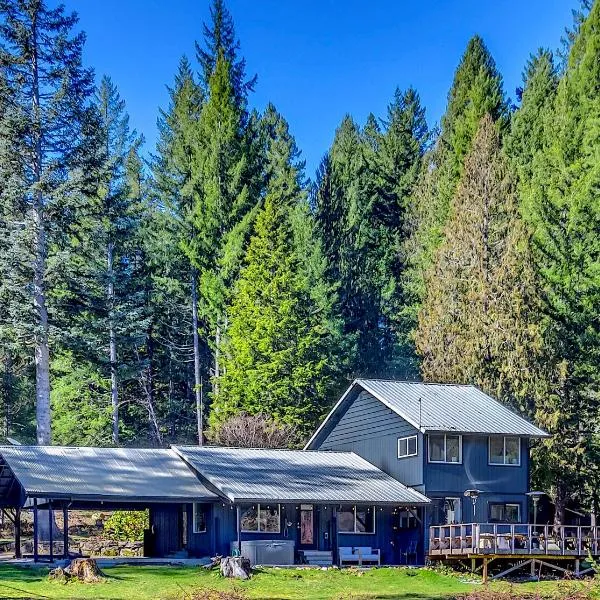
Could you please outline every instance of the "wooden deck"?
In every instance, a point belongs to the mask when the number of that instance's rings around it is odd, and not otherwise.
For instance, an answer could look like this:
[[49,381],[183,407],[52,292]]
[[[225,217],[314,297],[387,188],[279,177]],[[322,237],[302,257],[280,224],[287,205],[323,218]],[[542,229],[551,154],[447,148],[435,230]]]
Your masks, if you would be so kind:
[[562,526],[557,529],[550,525],[487,523],[477,524],[463,524],[435,526],[430,527],[429,544],[429,556],[435,558],[460,556],[465,557],[497,556],[516,557],[530,557],[534,556],[583,558],[590,555],[598,557],[600,548],[600,527],[582,526]]

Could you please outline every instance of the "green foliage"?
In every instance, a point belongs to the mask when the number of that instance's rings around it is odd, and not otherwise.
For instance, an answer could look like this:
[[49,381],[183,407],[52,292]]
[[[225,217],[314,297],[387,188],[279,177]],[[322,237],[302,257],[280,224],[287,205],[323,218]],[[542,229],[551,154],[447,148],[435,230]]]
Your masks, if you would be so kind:
[[121,541],[143,541],[144,532],[149,526],[149,515],[147,510],[145,511],[115,511],[108,517],[104,523],[103,536],[109,539]]
[[108,446],[111,442],[110,380],[104,377],[92,363],[79,361],[69,351],[55,356],[51,364],[52,385],[51,400],[54,413],[53,422],[53,434],[56,443],[62,445]]

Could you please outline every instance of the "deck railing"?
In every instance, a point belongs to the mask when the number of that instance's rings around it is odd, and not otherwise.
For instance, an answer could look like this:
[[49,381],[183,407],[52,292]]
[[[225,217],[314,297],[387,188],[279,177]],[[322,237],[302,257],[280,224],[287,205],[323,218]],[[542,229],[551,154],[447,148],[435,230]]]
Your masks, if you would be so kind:
[[598,556],[600,548],[600,527],[584,526],[561,526],[557,528],[551,525],[493,523],[442,525],[430,527],[429,542],[429,555],[470,554],[502,554],[584,556],[590,554]]

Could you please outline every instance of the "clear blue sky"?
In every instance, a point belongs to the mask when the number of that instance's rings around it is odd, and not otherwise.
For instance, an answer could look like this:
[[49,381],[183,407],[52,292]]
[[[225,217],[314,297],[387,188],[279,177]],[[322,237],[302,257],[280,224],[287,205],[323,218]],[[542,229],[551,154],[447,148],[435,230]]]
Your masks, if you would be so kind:
[[[307,175],[311,177],[344,114],[349,113],[362,124],[370,111],[382,117],[396,87],[416,87],[425,106],[430,125],[438,121],[445,108],[446,97],[454,72],[469,37],[478,32],[489,47],[504,78],[506,93],[513,99],[528,55],[542,45],[556,49],[565,26],[572,24],[571,11],[577,0],[228,0],[250,74],[258,73],[258,84],[250,103],[261,110],[270,100],[285,115],[307,162]],[[99,75],[110,74],[126,101],[133,125],[146,136],[148,152],[155,148],[157,107],[168,104],[166,84],[171,84],[181,54],[193,57],[194,40],[201,38],[202,22],[208,18],[208,0],[64,0],[68,8],[80,12],[80,27],[87,32],[86,61]]]

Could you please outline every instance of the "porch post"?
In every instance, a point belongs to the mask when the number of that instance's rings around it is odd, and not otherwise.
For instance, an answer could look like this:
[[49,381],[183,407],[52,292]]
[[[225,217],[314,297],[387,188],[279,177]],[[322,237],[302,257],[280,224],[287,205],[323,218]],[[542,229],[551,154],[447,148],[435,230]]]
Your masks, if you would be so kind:
[[68,528],[68,508],[65,503],[63,506],[63,557],[68,560],[69,555],[69,551]]
[[337,565],[339,562],[338,536],[337,510],[337,505],[334,505],[332,509],[332,559],[333,565]]
[[237,549],[240,556],[241,556],[241,513],[240,504],[236,505],[236,519],[237,541]]
[[33,507],[33,538],[34,536],[33,543],[33,548],[34,562],[38,562],[38,528],[39,530],[38,521],[38,505],[37,507],[38,501],[36,497],[33,500],[34,509]]
[[15,558],[21,558],[21,508],[16,506],[15,513],[14,531],[15,543]]
[[54,522],[53,516],[52,501],[48,498],[48,510],[49,532],[49,551],[50,561],[53,562],[53,520]]

